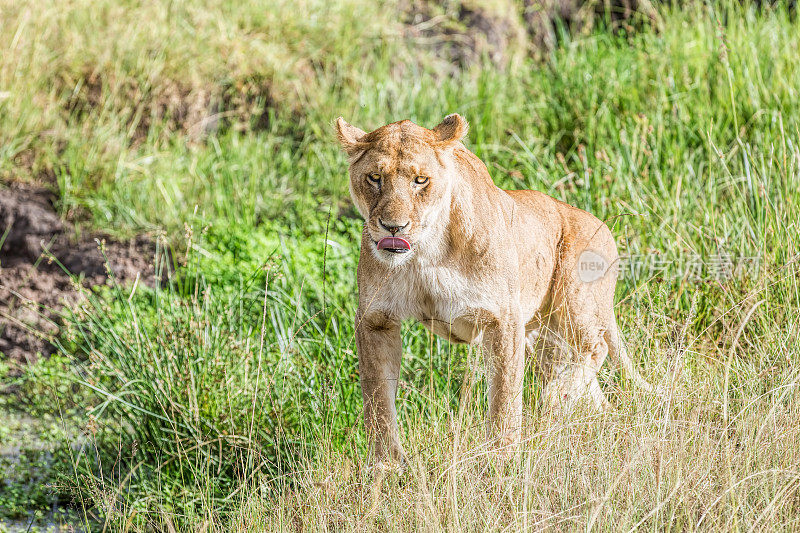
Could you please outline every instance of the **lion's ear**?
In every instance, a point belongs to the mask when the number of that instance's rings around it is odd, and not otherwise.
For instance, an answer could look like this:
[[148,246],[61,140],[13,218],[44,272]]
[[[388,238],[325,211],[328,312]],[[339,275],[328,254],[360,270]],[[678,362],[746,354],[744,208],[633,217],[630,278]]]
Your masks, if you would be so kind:
[[466,120],[456,112],[445,117],[443,121],[432,130],[435,134],[439,143],[443,145],[452,145],[462,140],[468,133],[469,126]]
[[367,134],[363,130],[348,123],[342,117],[338,117],[335,124],[336,128],[337,137],[342,147],[347,154],[351,156],[356,153],[363,150],[367,147],[367,143],[360,141]]

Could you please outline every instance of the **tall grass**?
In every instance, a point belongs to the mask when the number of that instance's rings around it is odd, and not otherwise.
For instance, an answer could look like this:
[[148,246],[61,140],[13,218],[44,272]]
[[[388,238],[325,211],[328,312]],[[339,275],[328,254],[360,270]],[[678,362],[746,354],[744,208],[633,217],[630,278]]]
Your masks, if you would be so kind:
[[[154,287],[114,287],[93,293],[69,316],[61,351],[74,359],[73,377],[87,396],[88,444],[74,458],[69,484],[89,511],[112,529],[321,530],[713,529],[796,529],[800,495],[797,376],[800,341],[799,241],[795,212],[800,208],[800,75],[794,55],[800,43],[799,23],[784,9],[708,3],[662,8],[660,29],[568,39],[543,62],[524,60],[504,68],[483,63],[454,73],[431,48],[405,41],[394,3],[208,4],[202,2],[124,3],[74,1],[37,8],[16,2],[2,5],[0,83],[11,95],[0,101],[0,172],[20,179],[55,178],[62,212],[95,228],[123,234],[145,231],[161,232],[177,251],[175,275]],[[331,120],[340,114],[367,130],[404,117],[429,126],[455,110],[472,123],[467,145],[486,162],[498,186],[541,190],[607,219],[634,267],[618,291],[618,314],[632,352],[647,379],[661,385],[661,397],[631,388],[609,368],[601,376],[615,410],[603,416],[578,411],[568,420],[546,420],[538,409],[536,379],[528,375],[525,442],[516,458],[501,464],[485,446],[482,360],[478,351],[449,345],[411,322],[403,327],[403,379],[397,401],[411,464],[402,476],[377,482],[366,468],[353,328],[359,224],[347,199],[345,160],[330,135]],[[185,118],[195,100],[222,113],[218,126],[198,133]],[[748,258],[747,269],[715,275],[714,260]]]

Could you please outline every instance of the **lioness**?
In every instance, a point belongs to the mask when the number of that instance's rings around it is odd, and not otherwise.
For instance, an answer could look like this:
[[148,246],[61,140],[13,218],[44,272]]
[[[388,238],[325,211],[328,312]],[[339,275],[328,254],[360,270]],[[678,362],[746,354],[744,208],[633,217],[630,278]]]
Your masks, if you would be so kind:
[[[490,435],[505,445],[520,440],[525,352],[536,352],[537,371],[544,381],[543,398],[548,406],[573,405],[583,396],[602,409],[607,403],[595,376],[608,354],[634,372],[623,346],[613,310],[618,254],[610,229],[595,216],[533,190],[504,191],[495,186],[484,163],[461,144],[469,125],[459,114],[451,114],[431,131],[404,119],[367,133],[338,117],[336,124],[337,138],[349,157],[350,191],[355,205],[365,220],[358,268],[359,306],[356,316],[356,337],[365,421],[375,462],[403,461],[404,453],[399,439],[395,401],[402,356],[400,325],[402,318],[414,317],[435,333],[457,343],[482,343],[487,365]],[[539,337],[551,348],[533,350]]]

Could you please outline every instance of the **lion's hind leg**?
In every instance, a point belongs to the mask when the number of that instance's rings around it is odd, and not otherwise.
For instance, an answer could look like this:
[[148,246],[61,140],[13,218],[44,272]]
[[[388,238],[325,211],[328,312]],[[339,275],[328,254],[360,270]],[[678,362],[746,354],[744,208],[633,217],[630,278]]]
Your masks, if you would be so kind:
[[[538,344],[539,356],[536,360],[538,374],[544,383],[542,398],[545,411],[571,411],[584,400],[589,400],[594,408],[602,412],[610,406],[597,381],[597,373],[608,353],[608,346],[603,336],[603,331],[598,328],[589,336],[585,331],[581,336],[572,331],[561,332],[556,329],[543,328],[538,334],[541,340]],[[587,342],[587,336],[592,340]]]
[[[598,366],[593,363],[593,359],[600,357],[606,357],[599,352],[576,352],[571,349],[570,357],[565,357],[551,368],[551,376],[544,387],[543,394],[544,405],[546,409],[562,410],[572,410],[579,404],[586,400],[590,400],[593,407],[600,411],[606,410],[610,405],[600,387],[597,377]],[[597,350],[607,349],[604,342]]]

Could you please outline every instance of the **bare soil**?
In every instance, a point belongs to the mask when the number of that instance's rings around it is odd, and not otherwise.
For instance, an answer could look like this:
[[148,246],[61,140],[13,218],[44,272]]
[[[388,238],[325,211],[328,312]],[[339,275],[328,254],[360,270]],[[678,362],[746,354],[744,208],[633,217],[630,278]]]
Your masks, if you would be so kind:
[[[15,183],[0,190],[0,316],[0,361],[8,361],[13,372],[18,371],[21,367],[53,352],[52,339],[59,331],[59,315],[64,306],[76,302],[79,297],[76,283],[93,286],[109,283],[109,271],[119,283],[124,284],[135,280],[138,274],[141,282],[151,285],[155,279],[154,259],[155,247],[153,240],[143,235],[129,242],[121,242],[96,234],[74,238],[75,233],[71,224],[62,220],[54,209],[52,193],[45,188]],[[99,243],[103,244],[104,256]]]

